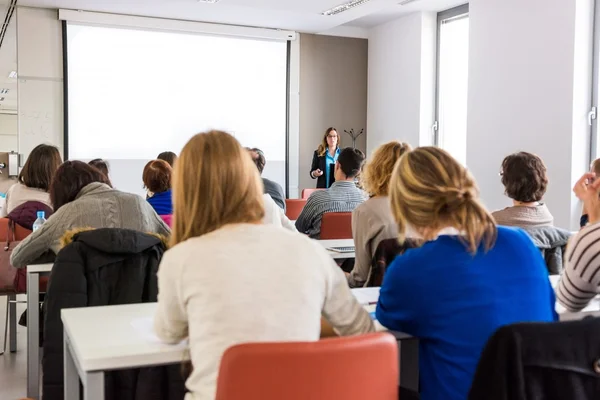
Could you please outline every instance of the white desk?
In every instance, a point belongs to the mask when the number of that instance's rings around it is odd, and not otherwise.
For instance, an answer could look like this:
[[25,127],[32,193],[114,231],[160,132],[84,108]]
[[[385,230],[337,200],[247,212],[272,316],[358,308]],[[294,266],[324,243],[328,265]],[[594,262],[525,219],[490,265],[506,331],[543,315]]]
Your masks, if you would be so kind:
[[[156,303],[64,309],[61,312],[64,334],[64,380],[65,400],[79,400],[79,380],[84,386],[84,400],[104,400],[104,372],[112,370],[174,364],[180,364],[186,357],[187,342],[183,342],[177,345],[168,345],[142,337],[140,331],[133,326],[131,321],[142,318],[153,318],[156,308]],[[408,335],[399,334],[398,339],[411,339]],[[375,305],[364,307],[369,311],[374,310]],[[403,368],[409,368],[410,363],[406,363]],[[384,329],[379,325],[379,330]]]
[[[337,240],[318,240],[318,242],[326,248],[337,247],[354,247],[354,243],[353,239],[341,239]],[[328,251],[328,252],[332,258],[337,259],[344,259],[355,258],[355,252],[345,253],[341,253],[333,251]]]
[[140,333],[131,323],[134,319],[145,318],[153,318],[156,308],[156,303],[65,309],[61,311],[64,333],[64,379],[66,400],[79,400],[79,378],[83,384],[85,400],[104,400],[104,372],[118,369],[143,367],[181,363],[186,355],[187,344],[168,345],[142,337]]
[[39,339],[40,326],[39,325],[39,281],[41,276],[49,276],[54,264],[42,264],[38,265],[31,265],[27,267],[27,397],[34,399],[39,399],[40,395],[39,380],[40,376]]

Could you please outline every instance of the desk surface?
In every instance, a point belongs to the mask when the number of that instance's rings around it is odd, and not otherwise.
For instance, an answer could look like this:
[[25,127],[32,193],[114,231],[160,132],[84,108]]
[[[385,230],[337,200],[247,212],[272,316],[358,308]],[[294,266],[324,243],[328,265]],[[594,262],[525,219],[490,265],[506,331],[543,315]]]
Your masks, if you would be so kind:
[[54,264],[39,264],[37,265],[31,265],[27,266],[27,272],[30,273],[40,273],[51,272],[53,265]]
[[60,313],[64,326],[64,330],[68,333],[75,357],[82,370],[87,372],[96,371],[180,363],[185,359],[187,346],[185,342],[175,345],[169,345],[154,341],[144,336],[137,328],[132,325],[132,321],[143,319],[152,319],[156,309],[157,303],[64,309]]
[[[177,345],[164,344],[147,336],[132,324],[132,321],[149,320],[153,318],[157,304],[153,303],[65,309],[60,312],[65,331],[68,334],[75,358],[83,371],[87,372],[181,363],[187,356],[187,342],[183,342]],[[399,340],[409,338],[411,336],[400,333],[395,334]],[[375,305],[365,306],[366,311],[372,312],[375,310]],[[377,330],[381,331],[386,329],[377,323]]]
[[[353,239],[341,239],[337,240],[318,240],[318,242],[326,248],[337,247],[354,247],[354,243]],[[337,259],[342,259],[355,258],[355,252],[345,253],[341,253],[333,251],[328,251],[328,252],[332,258]]]

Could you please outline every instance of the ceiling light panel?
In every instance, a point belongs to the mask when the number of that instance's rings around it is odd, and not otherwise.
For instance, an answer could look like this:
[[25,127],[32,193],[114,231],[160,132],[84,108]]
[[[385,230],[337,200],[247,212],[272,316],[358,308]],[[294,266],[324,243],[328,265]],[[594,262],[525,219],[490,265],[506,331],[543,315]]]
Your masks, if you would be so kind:
[[219,2],[221,0],[198,0],[199,3],[214,4]]
[[8,77],[12,79],[16,79],[17,77],[17,72],[15,71],[11,71]]
[[321,13],[322,15],[327,16],[337,15],[338,14],[349,10],[358,6],[360,6],[370,1],[371,0],[354,0],[349,2],[348,2],[334,7]]
[[3,88],[4,89],[0,89],[0,94],[7,94],[9,93],[9,89]]

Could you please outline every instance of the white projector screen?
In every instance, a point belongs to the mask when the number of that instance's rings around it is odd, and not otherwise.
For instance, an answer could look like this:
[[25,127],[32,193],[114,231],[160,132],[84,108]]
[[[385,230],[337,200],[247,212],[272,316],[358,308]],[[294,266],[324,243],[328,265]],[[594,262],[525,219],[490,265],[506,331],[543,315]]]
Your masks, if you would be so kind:
[[68,97],[68,159],[87,161],[96,158],[106,159],[110,165],[110,177],[115,188],[143,195],[142,171],[145,163],[164,151],[172,151],[178,154],[185,144],[194,134],[212,129],[224,130],[234,135],[244,146],[261,148],[268,162],[263,176],[278,182],[285,188],[287,87],[287,42],[192,34],[80,25],[69,23],[67,27]]

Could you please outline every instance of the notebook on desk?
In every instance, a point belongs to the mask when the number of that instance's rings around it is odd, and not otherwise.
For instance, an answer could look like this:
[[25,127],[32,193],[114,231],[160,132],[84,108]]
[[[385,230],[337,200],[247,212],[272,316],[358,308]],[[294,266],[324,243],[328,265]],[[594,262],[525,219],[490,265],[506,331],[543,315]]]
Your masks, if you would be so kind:
[[355,252],[355,247],[353,246],[342,246],[338,247],[329,247],[328,250],[340,253],[351,253]]

